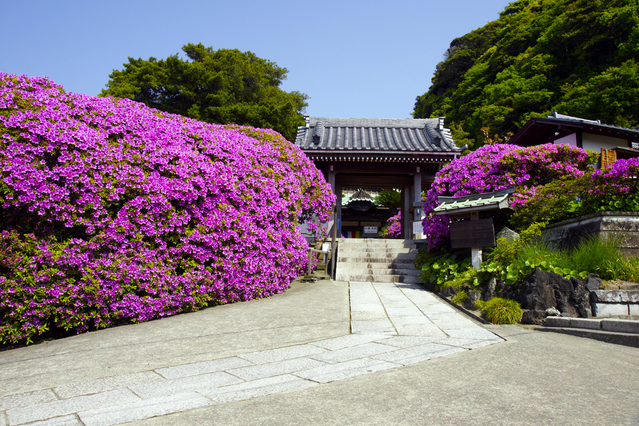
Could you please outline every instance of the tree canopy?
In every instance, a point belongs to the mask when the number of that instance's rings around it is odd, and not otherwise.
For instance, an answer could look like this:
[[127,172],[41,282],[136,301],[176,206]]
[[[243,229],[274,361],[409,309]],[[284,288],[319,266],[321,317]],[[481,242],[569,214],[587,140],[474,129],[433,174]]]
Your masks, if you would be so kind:
[[639,126],[639,61],[639,5],[636,0],[520,0],[510,3],[495,21],[452,41],[441,62],[437,67],[428,92],[417,97],[413,114],[417,118],[445,115],[456,139],[475,146],[508,139],[508,133],[514,133],[533,116],[544,116],[554,111],[565,114],[600,120],[604,123],[628,127]]
[[111,96],[135,100],[157,109],[211,123],[250,125],[254,127],[275,129],[289,140],[294,140],[297,127],[304,124],[302,113],[307,105],[307,95],[296,91],[286,92],[279,88],[289,70],[279,67],[276,63],[257,57],[253,52],[242,52],[236,49],[224,49],[214,50],[201,44],[186,44],[182,49],[189,60],[180,59],[177,54],[159,60],[153,57],[148,60],[129,58],[123,70],[114,70],[101,96]]

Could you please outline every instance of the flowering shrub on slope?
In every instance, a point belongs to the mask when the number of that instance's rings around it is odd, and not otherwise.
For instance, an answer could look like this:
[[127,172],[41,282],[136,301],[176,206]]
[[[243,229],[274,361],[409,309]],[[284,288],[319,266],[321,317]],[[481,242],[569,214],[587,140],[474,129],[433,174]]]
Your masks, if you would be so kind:
[[51,329],[62,328],[80,331],[105,327],[121,322],[144,321],[193,310],[216,303],[227,303],[266,296],[283,291],[305,265],[307,244],[295,225],[313,215],[327,221],[335,199],[323,177],[302,152],[274,131],[235,126],[212,125],[158,111],[126,99],[99,98],[69,93],[45,78],[30,78],[0,74],[0,341],[4,343],[26,341]]
[[433,210],[438,204],[437,196],[451,196],[455,197],[495,191],[515,187],[515,192],[512,197],[514,207],[523,207],[546,184],[560,178],[582,176],[593,159],[582,149],[566,145],[540,145],[526,148],[507,144],[498,144],[494,145],[486,145],[471,153],[455,160],[443,168],[437,175],[431,189],[427,192],[424,205],[425,218],[423,222],[425,233],[428,237],[429,251],[443,244],[448,234],[450,219],[446,216],[433,216]]
[[397,214],[388,219],[387,225],[382,229],[381,234],[382,238],[399,238],[401,235],[401,209]]
[[536,189],[533,196],[526,201],[522,208],[513,213],[509,219],[510,223],[516,227],[522,228],[534,222],[553,223],[580,216],[602,211],[639,211],[639,158],[619,160],[611,165],[599,170],[586,170],[582,176],[565,176],[561,178]]

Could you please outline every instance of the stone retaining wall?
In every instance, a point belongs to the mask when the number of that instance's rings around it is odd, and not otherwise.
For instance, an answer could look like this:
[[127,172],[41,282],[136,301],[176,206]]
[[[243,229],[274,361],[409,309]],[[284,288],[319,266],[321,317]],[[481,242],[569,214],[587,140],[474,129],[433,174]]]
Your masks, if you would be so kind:
[[590,300],[593,316],[598,317],[614,317],[639,316],[639,291],[633,290],[596,290],[590,292]]
[[605,237],[612,235],[620,235],[624,238],[620,249],[624,253],[639,257],[639,212],[600,212],[564,221],[547,226],[543,233],[544,238],[550,243],[563,248],[570,248],[576,246],[580,240],[586,237],[599,235]]

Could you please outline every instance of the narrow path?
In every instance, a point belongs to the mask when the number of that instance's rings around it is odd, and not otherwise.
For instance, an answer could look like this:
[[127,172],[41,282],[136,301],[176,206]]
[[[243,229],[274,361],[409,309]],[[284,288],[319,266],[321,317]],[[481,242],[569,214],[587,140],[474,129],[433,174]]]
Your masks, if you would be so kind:
[[392,369],[501,342],[502,339],[464,316],[416,284],[350,282],[351,334],[339,337],[216,359],[67,384],[31,392],[0,397],[0,424],[18,425],[34,422],[53,425],[113,425],[218,404],[304,388],[375,372]]

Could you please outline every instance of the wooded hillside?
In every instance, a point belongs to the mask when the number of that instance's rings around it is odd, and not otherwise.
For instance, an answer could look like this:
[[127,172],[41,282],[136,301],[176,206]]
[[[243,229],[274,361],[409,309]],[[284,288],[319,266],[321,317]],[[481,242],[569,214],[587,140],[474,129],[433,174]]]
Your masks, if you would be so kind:
[[600,120],[604,123],[627,127],[639,127],[639,2],[635,0],[517,0],[506,7],[499,19],[452,41],[444,56],[444,61],[438,64],[428,92],[417,97],[413,114],[415,118],[446,116],[456,141],[476,148],[487,142],[508,138],[509,132],[515,133],[531,116],[544,116],[553,112]]

